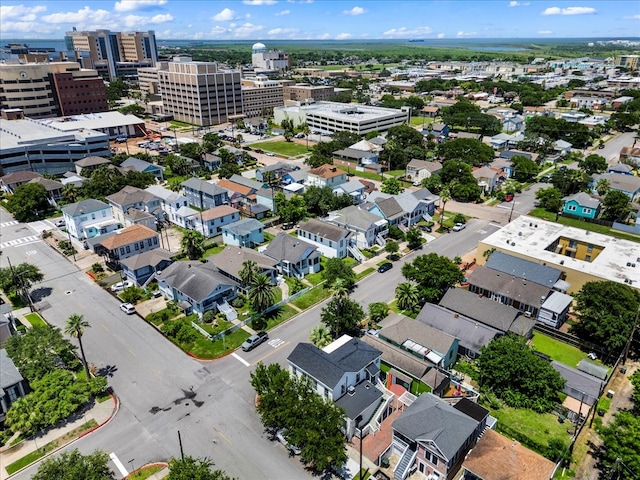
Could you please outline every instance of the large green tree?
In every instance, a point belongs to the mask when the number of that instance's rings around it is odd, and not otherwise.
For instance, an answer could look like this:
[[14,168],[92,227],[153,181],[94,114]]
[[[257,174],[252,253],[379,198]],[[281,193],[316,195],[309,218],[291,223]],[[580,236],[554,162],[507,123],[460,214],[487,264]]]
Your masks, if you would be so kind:
[[328,212],[341,209],[345,207],[353,204],[353,198],[349,195],[344,194],[336,195],[331,187],[325,186],[327,187],[310,186],[305,191],[303,195],[304,201],[308,212],[314,215],[321,216],[325,216]]
[[90,327],[89,322],[85,320],[81,314],[73,314],[67,319],[64,332],[78,339],[78,343],[80,348],[81,356],[87,379],[88,381],[90,378],[90,373],[82,341],[82,337],[85,329]]
[[551,175],[551,182],[555,188],[561,191],[562,195],[565,196],[571,195],[579,192],[588,190],[588,185],[591,180],[591,177],[581,170],[573,169],[558,169]]
[[541,207],[551,212],[556,213],[560,211],[563,205],[562,195],[561,191],[554,187],[548,187],[550,188],[541,189],[536,192],[535,196],[539,203]]
[[87,455],[81,454],[77,448],[69,452],[64,452],[59,455],[50,457],[40,463],[37,471],[31,478],[31,480],[76,480],[80,479],[87,480],[115,480],[116,477],[109,467],[109,456],[106,452],[97,450]]
[[342,279],[345,283],[345,285],[348,289],[352,288],[355,282],[356,276],[352,268],[342,259],[336,257],[328,259],[322,271],[322,277],[325,281],[327,285],[333,285],[338,278]]
[[321,322],[330,329],[333,338],[337,338],[344,334],[356,334],[359,330],[360,323],[365,317],[365,313],[361,306],[355,301],[350,299],[346,294],[345,296],[334,296],[321,311]]
[[607,474],[605,478],[614,478],[624,480],[636,480],[640,471],[640,416],[637,411],[619,410],[614,416],[614,420],[607,425],[597,430],[604,446],[600,450],[601,456],[600,469]]
[[481,349],[481,354],[478,360],[478,366],[481,378],[481,388],[489,390],[493,392],[509,405],[518,408],[530,408],[540,413],[549,411],[559,400],[559,394],[565,383],[558,372],[554,370],[550,363],[536,355],[527,344],[523,337],[512,334],[508,334],[495,339]]
[[413,311],[417,306],[420,299],[420,292],[416,284],[409,282],[403,282],[398,284],[395,290],[398,309]]
[[590,154],[585,158],[578,163],[579,166],[586,174],[591,175],[604,172],[608,166],[607,160],[602,156],[595,154]]
[[42,281],[44,276],[37,266],[25,262],[19,264],[14,267],[10,267],[0,268],[0,289],[4,291],[7,295],[24,294],[28,291],[33,284]]
[[402,274],[408,280],[416,283],[419,287],[421,304],[424,301],[436,303],[440,300],[448,288],[463,280],[464,276],[458,266],[451,260],[445,256],[441,256],[435,253],[430,253],[425,255],[421,255],[415,258],[413,262],[405,263],[402,268]]
[[537,175],[539,171],[539,167],[537,163],[530,159],[524,156],[518,155],[511,158],[514,168],[514,179],[520,182],[526,182],[530,180]]
[[603,349],[602,355],[605,360],[614,361],[627,341],[631,332],[636,313],[640,307],[640,292],[627,285],[612,281],[592,281],[584,284],[579,292],[574,295],[576,301],[575,310],[579,321],[571,327],[571,332],[575,334],[582,339],[599,346]]
[[442,150],[445,160],[459,160],[471,165],[482,165],[486,163],[492,162],[495,157],[495,152],[491,147],[478,140],[470,138],[458,138],[447,142],[443,145]]
[[381,192],[388,194],[396,195],[402,192],[403,188],[400,181],[393,177],[387,177],[382,181]]
[[284,193],[279,192],[275,194],[274,202],[275,201],[277,213],[283,222],[298,222],[308,215],[306,203],[304,198],[298,195],[293,195],[289,200]]
[[30,222],[42,217],[45,212],[51,208],[51,205],[49,204],[46,190],[43,185],[35,183],[27,183],[17,186],[12,195],[8,196],[6,204],[6,208],[14,215],[15,219],[21,222]]
[[618,190],[611,189],[606,193],[602,203],[603,210],[602,211],[602,219],[613,221],[616,220],[625,221],[632,211],[631,202],[630,198],[624,193]]
[[174,458],[169,463],[169,473],[166,478],[168,480],[233,480],[222,470],[211,470],[215,464],[210,459],[201,459],[190,456],[186,456],[182,459]]

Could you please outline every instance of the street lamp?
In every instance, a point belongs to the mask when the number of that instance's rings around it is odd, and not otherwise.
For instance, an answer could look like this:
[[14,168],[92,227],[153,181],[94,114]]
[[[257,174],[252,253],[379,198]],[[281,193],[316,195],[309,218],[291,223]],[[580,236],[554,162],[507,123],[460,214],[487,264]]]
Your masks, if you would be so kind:
[[131,472],[132,474],[134,471],[133,463],[135,459],[133,458],[128,461],[128,462],[130,466]]
[[359,471],[358,476],[359,480],[362,480],[362,429],[360,425],[361,422],[363,418],[362,415],[358,415],[355,420],[356,427],[358,430],[360,440],[359,459]]

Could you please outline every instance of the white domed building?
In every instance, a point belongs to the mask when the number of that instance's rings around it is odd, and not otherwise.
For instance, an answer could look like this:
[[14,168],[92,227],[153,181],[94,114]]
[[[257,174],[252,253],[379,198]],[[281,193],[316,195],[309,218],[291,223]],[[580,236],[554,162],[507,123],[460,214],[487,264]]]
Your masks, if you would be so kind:
[[290,67],[290,60],[287,54],[281,51],[272,50],[268,51],[266,46],[262,43],[258,42],[252,46],[252,64],[254,68],[260,69],[277,71],[288,70]]

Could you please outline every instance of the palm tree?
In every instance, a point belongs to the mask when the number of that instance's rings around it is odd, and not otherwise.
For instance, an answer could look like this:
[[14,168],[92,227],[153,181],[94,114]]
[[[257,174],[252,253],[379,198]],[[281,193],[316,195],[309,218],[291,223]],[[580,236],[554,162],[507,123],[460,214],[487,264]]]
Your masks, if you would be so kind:
[[62,190],[62,195],[64,199],[70,203],[76,203],[79,199],[81,194],[81,190],[73,184],[69,183],[64,186]]
[[249,290],[248,297],[253,310],[257,313],[260,313],[272,306],[275,302],[275,287],[269,277],[265,274],[262,273],[255,276]]
[[89,370],[83,346],[82,339],[84,329],[90,327],[89,321],[84,320],[83,315],[79,314],[73,314],[67,319],[64,332],[78,339],[78,340],[83,363],[88,381],[90,378]]
[[349,289],[345,280],[341,278],[336,278],[331,287],[331,289],[334,297],[344,297],[349,295]]
[[301,126],[302,133],[305,135],[306,141],[306,146],[307,150],[309,149],[308,145],[309,141],[309,136],[311,132],[311,130],[309,126],[305,121]]
[[610,190],[610,183],[606,178],[602,178],[595,184],[595,189],[600,196],[605,196]]
[[205,250],[204,243],[204,237],[198,232],[191,230],[185,232],[181,241],[181,252],[189,258],[190,260],[194,260],[198,258],[203,254]]
[[168,184],[167,185],[168,189],[174,192],[179,192],[182,188],[182,183],[183,179],[175,177],[168,180]]
[[440,226],[443,227],[444,221],[444,216],[446,203],[450,200],[451,200],[451,189],[450,185],[443,185],[439,195],[442,203],[442,209],[440,219]]
[[404,282],[397,285],[395,291],[397,302],[397,306],[402,310],[413,310],[418,303],[419,297],[419,291],[417,285],[410,282]]
[[252,285],[257,275],[260,273],[256,262],[252,260],[248,260],[242,263],[242,268],[239,273],[239,277],[241,280],[244,286],[248,286]]
[[330,344],[332,340],[331,333],[329,329],[322,325],[318,325],[312,329],[309,339],[316,346],[321,349],[325,347]]

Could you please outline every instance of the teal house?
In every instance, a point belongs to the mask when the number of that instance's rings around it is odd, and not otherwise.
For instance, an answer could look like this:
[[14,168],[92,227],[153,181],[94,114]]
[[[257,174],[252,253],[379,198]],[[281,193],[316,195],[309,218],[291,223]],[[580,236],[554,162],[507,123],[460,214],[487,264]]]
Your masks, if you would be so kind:
[[584,218],[593,219],[597,217],[600,211],[601,202],[584,192],[580,192],[573,195],[568,196],[563,199],[565,202],[563,208],[563,213],[574,215]]

